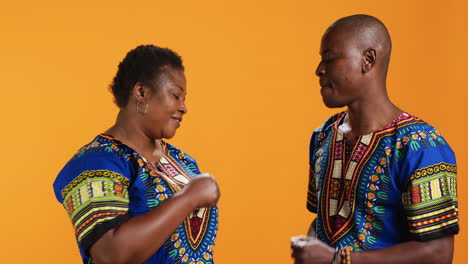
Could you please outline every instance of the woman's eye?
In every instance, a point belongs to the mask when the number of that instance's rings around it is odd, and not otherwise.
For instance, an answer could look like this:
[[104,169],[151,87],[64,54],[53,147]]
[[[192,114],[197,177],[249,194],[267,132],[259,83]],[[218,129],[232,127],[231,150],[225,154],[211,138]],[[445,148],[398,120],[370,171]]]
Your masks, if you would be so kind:
[[177,100],[181,97],[175,94],[173,94],[176,99],[177,99]]

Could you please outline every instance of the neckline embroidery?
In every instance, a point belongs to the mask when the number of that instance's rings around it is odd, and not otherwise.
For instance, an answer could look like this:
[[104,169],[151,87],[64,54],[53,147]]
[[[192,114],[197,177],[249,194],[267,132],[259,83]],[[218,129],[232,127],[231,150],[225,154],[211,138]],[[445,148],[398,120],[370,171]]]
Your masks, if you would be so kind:
[[[170,155],[167,142],[161,140],[162,150],[163,155],[159,161],[154,166],[151,164],[142,156],[137,152],[113,136],[104,133],[99,135],[111,141],[118,145],[122,145],[130,149],[136,157],[142,160],[143,164],[139,163],[140,166],[144,166],[147,171],[152,172],[166,182],[171,189],[173,193],[180,191],[183,187],[189,183],[192,177],[183,166]],[[212,208],[208,207],[204,207],[202,208],[197,208],[187,216],[183,223],[185,232],[188,238],[189,244],[192,250],[196,250],[200,247],[208,229],[211,216],[211,212]],[[179,152],[179,157],[184,156],[183,152]]]
[[330,242],[334,244],[347,234],[351,229],[354,223],[353,216],[355,209],[355,202],[358,182],[359,182],[363,165],[367,163],[370,155],[378,144],[379,138],[385,131],[396,128],[399,123],[412,117],[412,116],[404,112],[384,127],[367,135],[361,135],[357,138],[348,158],[345,156],[346,151],[345,134],[338,128],[341,122],[348,112],[344,111],[337,119],[332,126],[332,133],[331,143],[326,181],[322,187],[322,213],[322,223],[325,228],[325,234]]

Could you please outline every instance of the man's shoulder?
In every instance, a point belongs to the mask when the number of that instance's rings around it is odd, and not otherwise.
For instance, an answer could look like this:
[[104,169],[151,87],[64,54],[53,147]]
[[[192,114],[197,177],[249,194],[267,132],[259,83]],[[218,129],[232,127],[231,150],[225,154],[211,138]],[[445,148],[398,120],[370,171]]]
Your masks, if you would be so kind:
[[410,137],[417,138],[416,134],[424,138],[429,135],[434,138],[441,135],[438,129],[422,119],[416,116],[410,114],[406,114],[406,117],[397,122],[396,126],[396,130],[397,138]]
[[400,147],[407,148],[408,151],[422,151],[436,148],[444,148],[449,147],[448,144],[438,129],[425,121],[415,116],[408,114],[408,117],[402,120],[397,123],[396,134],[396,140],[397,148]]
[[343,117],[346,113],[346,111],[342,111],[331,116],[317,128],[314,131],[314,133],[321,133],[330,130],[330,129],[335,122]]

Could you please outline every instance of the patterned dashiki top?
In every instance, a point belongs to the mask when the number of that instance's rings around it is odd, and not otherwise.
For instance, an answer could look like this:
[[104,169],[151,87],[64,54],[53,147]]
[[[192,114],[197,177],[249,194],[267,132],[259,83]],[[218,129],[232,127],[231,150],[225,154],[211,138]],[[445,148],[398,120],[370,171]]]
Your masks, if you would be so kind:
[[313,133],[310,145],[310,173],[307,204],[308,210],[317,214],[313,226],[318,239],[334,247],[347,247],[354,251],[380,249],[411,240],[424,241],[459,233],[458,217],[458,203],[456,189],[456,163],[454,153],[437,129],[418,118],[405,112],[385,127],[373,133],[358,137],[352,150],[347,143],[345,134],[338,128],[348,112],[344,111],[331,117]]
[[[133,216],[141,215],[158,206],[188,183],[190,179],[200,173],[194,158],[162,140],[163,156],[156,165],[163,173],[154,171],[139,154],[110,135],[100,134],[90,143],[81,148],[66,165],[57,177],[53,185],[56,197],[66,210],[73,224],[83,263],[94,263],[89,254],[90,247],[95,242],[107,231],[120,225]],[[145,263],[163,264],[182,263],[213,264],[214,242],[217,230],[218,207],[199,208],[191,213],[156,252]]]

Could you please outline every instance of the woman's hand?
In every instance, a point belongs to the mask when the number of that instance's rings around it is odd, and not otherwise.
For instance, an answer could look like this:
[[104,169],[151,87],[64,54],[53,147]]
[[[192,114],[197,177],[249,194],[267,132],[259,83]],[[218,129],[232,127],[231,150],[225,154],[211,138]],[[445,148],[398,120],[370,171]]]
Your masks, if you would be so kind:
[[91,255],[97,263],[142,263],[158,250],[166,240],[191,212],[197,208],[216,205],[220,195],[218,185],[214,177],[208,174],[200,174],[192,179],[183,189],[161,204],[157,207],[142,215],[132,217],[126,222],[120,225],[119,228],[109,230],[98,240],[94,244],[90,250]]
[[220,193],[218,185],[214,177],[207,173],[203,173],[195,177],[177,194],[182,195],[182,194],[192,198],[190,199],[195,202],[196,208],[205,207],[210,207],[216,205],[220,197]]

